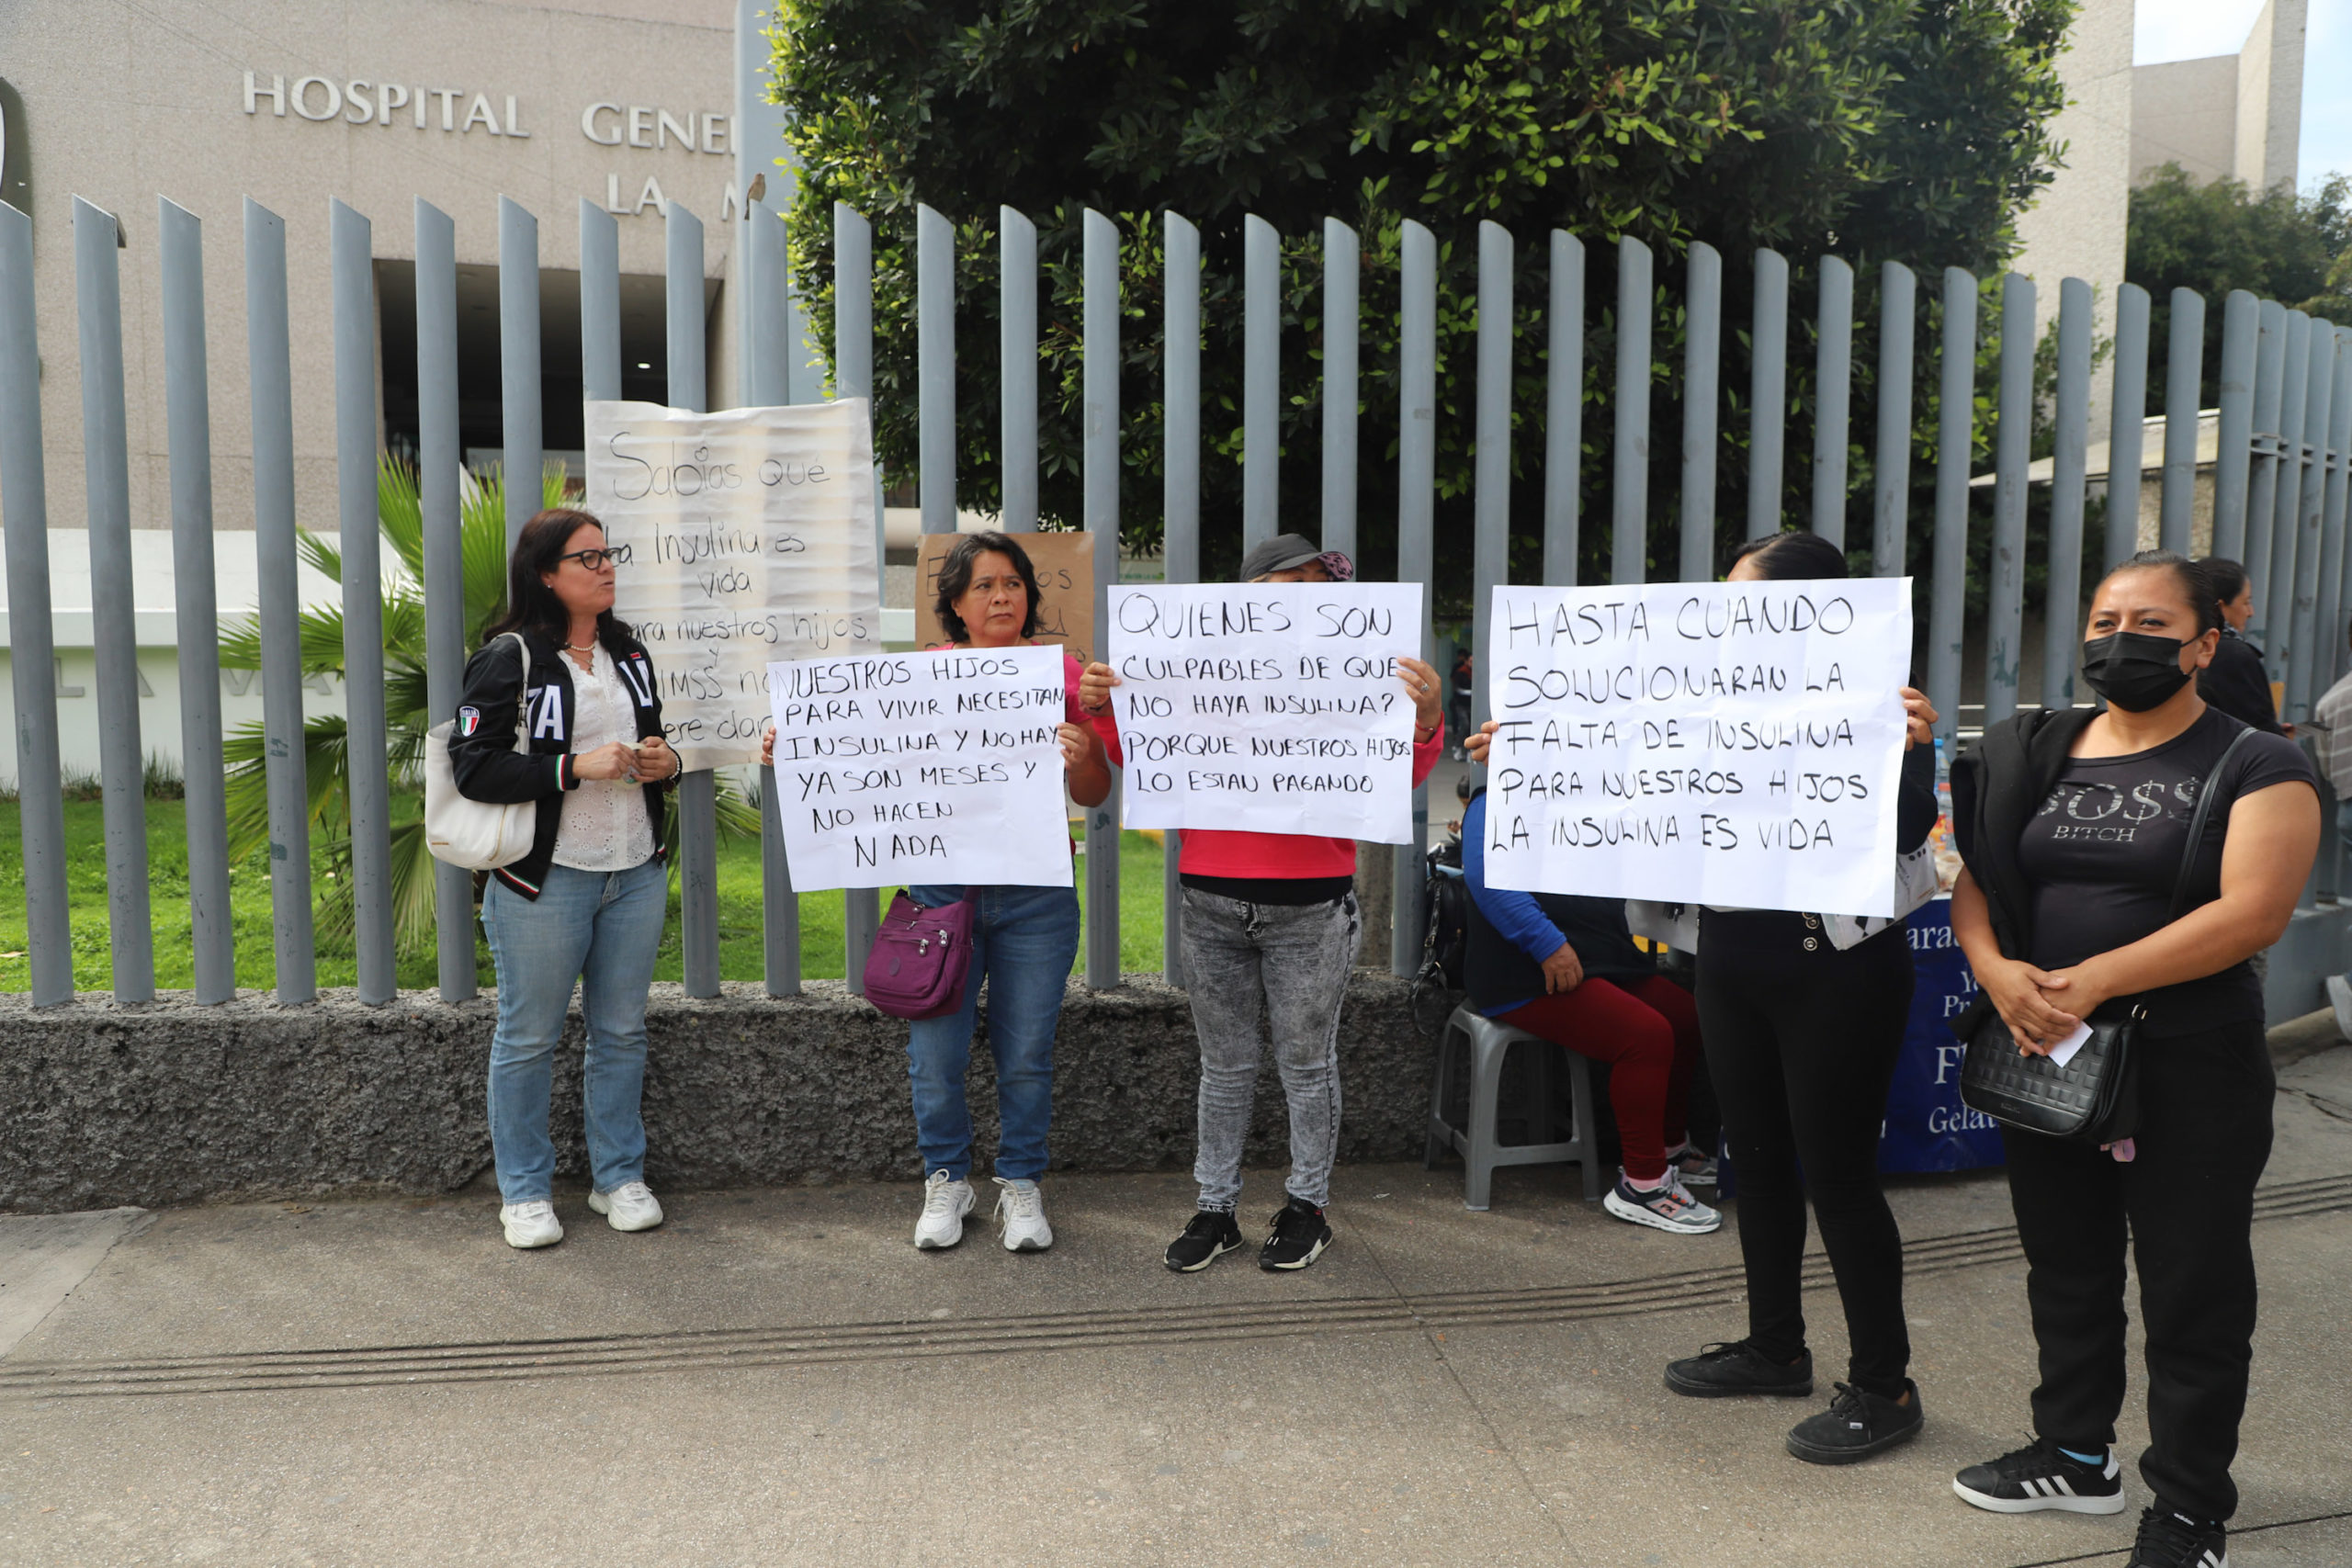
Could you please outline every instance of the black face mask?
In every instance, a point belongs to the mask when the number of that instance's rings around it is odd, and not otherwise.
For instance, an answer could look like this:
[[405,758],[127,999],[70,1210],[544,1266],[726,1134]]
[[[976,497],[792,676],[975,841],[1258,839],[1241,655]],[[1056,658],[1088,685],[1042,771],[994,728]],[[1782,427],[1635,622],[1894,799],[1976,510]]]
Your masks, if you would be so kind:
[[2176,640],[2142,633],[2120,632],[2085,641],[2081,649],[2084,678],[2091,689],[2117,708],[2134,713],[2151,711],[2175,695],[2192,677],[2179,668],[2179,654],[2190,639]]

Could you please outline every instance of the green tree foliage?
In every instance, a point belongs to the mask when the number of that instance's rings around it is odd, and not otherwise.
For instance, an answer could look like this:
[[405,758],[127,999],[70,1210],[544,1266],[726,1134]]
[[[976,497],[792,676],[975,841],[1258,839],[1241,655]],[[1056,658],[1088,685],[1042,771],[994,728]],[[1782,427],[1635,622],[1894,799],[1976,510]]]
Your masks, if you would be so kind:
[[[1809,316],[1813,261],[1834,252],[1861,275],[1853,432],[1871,430],[1876,263],[1899,258],[1922,271],[1918,412],[1932,432],[1933,299],[1943,265],[1991,269],[2015,249],[2014,213],[2052,172],[2045,122],[2062,100],[2053,66],[2073,0],[786,0],[774,38],[803,174],[792,212],[794,264],[824,341],[831,338],[833,203],[847,203],[875,222],[876,429],[881,459],[900,479],[915,465],[914,206],[926,203],[956,223],[958,501],[983,513],[998,508],[998,207],[1009,204],[1038,223],[1041,268],[1041,502],[1048,525],[1080,521],[1080,216],[1090,206],[1114,217],[1123,237],[1122,520],[1134,545],[1159,536],[1161,213],[1181,213],[1204,230],[1204,565],[1214,571],[1238,555],[1242,217],[1261,216],[1283,234],[1283,522],[1312,533],[1319,479],[1322,221],[1349,221],[1363,239],[1359,528],[1371,570],[1394,558],[1399,224],[1424,222],[1440,242],[1438,530],[1467,529],[1471,484],[1476,224],[1496,220],[1516,237],[1513,534],[1527,555],[1540,532],[1548,230],[1565,230],[1589,245],[1582,512],[1606,515],[1616,239],[1633,235],[1659,252],[1654,432],[1679,428],[1681,257],[1702,239],[1726,257],[1721,517],[1744,511],[1749,254],[1770,243],[1799,268],[1794,316]],[[1652,440],[1652,560],[1672,563],[1679,463],[1672,440]],[[1811,409],[1808,328],[1792,342],[1792,409]],[[1855,444],[1851,536],[1868,540],[1869,469]],[[1785,513],[1803,516],[1811,483],[1794,427]],[[1439,550],[1449,596],[1467,590],[1467,551]],[[1606,528],[1585,527],[1585,575],[1605,570]]]
[[[2307,197],[2284,184],[2258,192],[2235,178],[2199,184],[2177,164],[2167,164],[2131,192],[2126,255],[2126,279],[2148,289],[2152,297],[2151,343],[2159,354],[2169,340],[2170,292],[2178,288],[2202,294],[2207,304],[2200,407],[2217,406],[2224,299],[2238,288],[2342,323],[2352,320],[2352,177],[2335,174]],[[2161,373],[2151,376],[2152,407],[2161,411],[2165,393]]]

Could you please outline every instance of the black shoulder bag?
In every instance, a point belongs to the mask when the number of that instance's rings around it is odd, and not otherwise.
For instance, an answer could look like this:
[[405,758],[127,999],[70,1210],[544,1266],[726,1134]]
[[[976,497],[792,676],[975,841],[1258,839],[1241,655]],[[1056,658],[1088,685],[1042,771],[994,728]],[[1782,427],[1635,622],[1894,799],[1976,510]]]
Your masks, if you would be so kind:
[[[1968,1039],[1960,1083],[1962,1102],[2008,1127],[2074,1142],[2103,1145],[2131,1136],[2136,1125],[2136,1028],[2145,1010],[2136,1003],[2122,1017],[2090,1021],[2090,1036],[2063,1067],[2044,1056],[2021,1054],[2007,1023],[1990,1007]],[[2185,914],[2190,881],[2218,784],[2232,756],[2255,731],[2246,728],[2233,738],[2211,770],[2193,810],[2167,923]]]

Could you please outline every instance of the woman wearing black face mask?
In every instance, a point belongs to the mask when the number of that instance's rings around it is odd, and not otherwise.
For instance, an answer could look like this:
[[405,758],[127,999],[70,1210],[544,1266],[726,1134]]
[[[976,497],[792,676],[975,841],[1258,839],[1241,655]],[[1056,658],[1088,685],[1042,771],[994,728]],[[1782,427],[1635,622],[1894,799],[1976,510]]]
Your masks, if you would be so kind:
[[[2033,1445],[1959,1472],[1953,1487],[1967,1501],[1995,1511],[2120,1512],[2125,1506],[2120,1464],[2109,1450],[2125,1386],[2125,1236],[2130,1234],[2141,1280],[2151,1440],[2139,1467],[2156,1504],[2143,1513],[2132,1568],[2184,1568],[2225,1562],[2225,1522],[2238,1501],[2230,1475],[2247,1386],[2256,1290],[2250,1244],[2251,1197],[2270,1147],[2273,1085],[2259,990],[2246,961],[2282,935],[2315,854],[2320,819],[2312,770],[2293,742],[2247,728],[2201,699],[2194,678],[2214,655],[2218,599],[2201,572],[2170,551],[2136,555],[2098,586],[2083,649],[2084,676],[2108,708],[2028,713],[1992,728],[1952,770],[1954,823],[1966,867],[1952,897],[1952,926],[1978,979],[2023,1053],[2047,1055],[2087,1019],[2142,1006],[2135,1136],[2109,1150],[2012,1131],[2005,1135],[2013,1206],[2029,1266],[2028,1296],[2040,1358]],[[2189,820],[2203,790],[2217,790],[2181,918],[2170,918]]]

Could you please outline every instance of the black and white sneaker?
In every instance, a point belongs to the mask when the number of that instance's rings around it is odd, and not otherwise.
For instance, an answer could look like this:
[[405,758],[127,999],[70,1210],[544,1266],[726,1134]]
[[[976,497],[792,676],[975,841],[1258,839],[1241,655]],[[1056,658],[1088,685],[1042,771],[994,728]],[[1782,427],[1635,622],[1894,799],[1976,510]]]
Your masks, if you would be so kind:
[[2226,1529],[2219,1522],[2196,1520],[2173,1509],[2159,1506],[2144,1509],[2133,1551],[2124,1568],[2228,1568]]
[[2033,1443],[1987,1462],[1968,1466],[1957,1473],[1951,1485],[1957,1495],[1977,1507],[2004,1514],[2052,1510],[2110,1516],[2125,1508],[2120,1461],[2109,1446],[2102,1465],[2086,1465],[2068,1456],[2051,1439],[2038,1438]]
[[1166,1249],[1163,1261],[1172,1271],[1193,1272],[1205,1269],[1218,1258],[1243,1246],[1244,1237],[1231,1212],[1203,1211],[1197,1212],[1182,1232]]
[[1269,1271],[1300,1270],[1313,1264],[1332,1240],[1333,1233],[1325,1219],[1324,1210],[1295,1196],[1272,1217],[1270,1233],[1261,1250],[1260,1268]]

